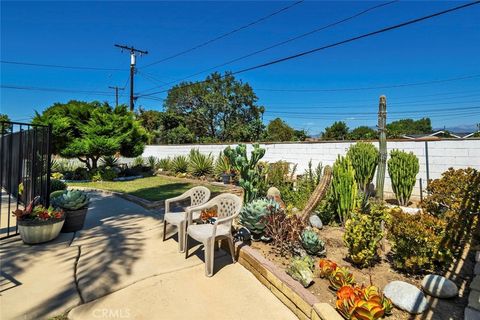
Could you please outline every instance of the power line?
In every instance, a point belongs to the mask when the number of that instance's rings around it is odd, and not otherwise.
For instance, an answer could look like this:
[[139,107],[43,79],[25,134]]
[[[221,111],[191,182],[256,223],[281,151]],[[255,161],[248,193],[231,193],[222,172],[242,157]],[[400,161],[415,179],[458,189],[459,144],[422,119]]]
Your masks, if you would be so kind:
[[100,91],[78,90],[74,89],[54,88],[41,87],[31,86],[26,86],[10,85],[6,84],[6,85],[2,84],[0,87],[4,89],[26,90],[29,91],[40,91],[55,92],[76,93],[85,93],[94,95],[113,96],[112,92]]
[[81,66],[76,66],[60,65],[48,64],[44,64],[25,62],[14,61],[0,60],[0,63],[7,64],[21,65],[39,67],[59,68],[64,69],[70,69],[89,70],[110,71],[123,71],[126,69],[114,68],[95,67]]
[[291,8],[305,1],[303,0],[297,1],[287,6],[273,12],[265,16],[258,19],[247,24],[232,30],[195,46],[172,55],[159,60],[153,62],[140,68],[146,68],[177,57],[193,51],[200,48],[208,45],[219,40],[259,23],[264,21],[272,17],[290,9]]
[[[183,78],[166,84],[166,85],[177,82],[183,81],[193,77],[216,69],[258,54],[283,45],[302,38],[327,29],[351,20],[356,18],[376,9],[398,2],[400,0],[394,0],[388,2],[376,5],[363,10],[357,13],[346,18],[341,19],[323,26],[280,42],[274,44],[256,51],[247,54],[236,58],[215,66],[198,72],[190,75]],[[157,87],[153,87],[143,91],[146,92],[156,88]],[[159,86],[161,87],[165,85]]]
[[[436,17],[462,9],[479,4],[480,0],[472,2],[441,11],[422,17],[413,19],[394,25],[347,39],[327,45],[292,55],[282,58],[267,62],[254,66],[242,69],[231,73],[231,75],[234,75],[246,72],[276,64],[304,56],[320,51],[335,47],[352,42],[375,35],[383,33],[410,25]],[[142,95],[144,96],[148,96],[169,91],[167,90],[159,91]],[[190,86],[198,83],[207,82],[207,80],[183,85],[186,86]]]

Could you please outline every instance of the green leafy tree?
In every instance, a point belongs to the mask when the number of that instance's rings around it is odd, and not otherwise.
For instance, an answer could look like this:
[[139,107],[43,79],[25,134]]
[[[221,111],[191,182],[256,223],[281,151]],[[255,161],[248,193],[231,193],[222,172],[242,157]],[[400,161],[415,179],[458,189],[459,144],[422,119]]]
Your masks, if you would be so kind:
[[260,137],[264,129],[261,117],[265,109],[256,103],[258,99],[250,85],[237,80],[230,72],[223,75],[215,72],[207,77],[205,81],[197,82],[185,82],[178,85],[169,90],[165,105],[166,111],[181,117],[184,122],[184,127],[189,129],[193,134],[196,141],[254,141]]
[[342,121],[338,121],[333,123],[330,127],[325,128],[325,132],[322,133],[322,139],[327,140],[345,140],[347,137],[349,130],[349,129],[346,123]]
[[294,139],[297,141],[305,141],[308,137],[306,130],[301,129],[303,130],[294,130]]
[[[9,122],[10,120],[9,116],[6,114],[0,114],[0,123],[3,122]],[[10,126],[4,125],[0,128],[1,133],[0,131],[1,134],[6,134],[4,133],[8,132],[8,127]]]
[[267,140],[270,141],[275,141],[279,142],[286,141],[290,141],[294,140],[295,134],[295,130],[289,126],[286,122],[279,118],[270,121],[268,125],[266,130]]
[[392,122],[387,125],[387,138],[398,138],[404,135],[413,134],[424,134],[431,133],[432,129],[431,122],[429,118],[423,118],[418,120],[408,119],[403,119]]
[[377,131],[367,126],[359,126],[348,133],[347,138],[347,139],[352,140],[370,140],[377,139],[378,135]]
[[88,169],[95,169],[99,159],[103,156],[110,156],[118,153],[127,157],[135,157],[141,155],[148,138],[146,131],[135,118],[134,114],[128,111],[127,107],[123,105],[113,108],[108,103],[92,102],[85,102],[72,100],[65,104],[61,103],[56,103],[45,110],[41,114],[37,112],[33,122],[39,124],[52,124],[52,142],[53,152],[67,158],[77,158],[86,165]]

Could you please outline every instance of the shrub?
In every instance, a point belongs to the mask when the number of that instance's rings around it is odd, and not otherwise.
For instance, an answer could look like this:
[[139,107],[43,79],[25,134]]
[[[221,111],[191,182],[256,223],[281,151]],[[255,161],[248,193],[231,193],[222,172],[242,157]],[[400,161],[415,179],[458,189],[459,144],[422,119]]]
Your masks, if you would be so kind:
[[357,183],[360,190],[366,195],[368,194],[368,190],[369,186],[373,179],[375,172],[379,159],[379,152],[373,144],[364,142],[358,142],[353,145],[352,144],[347,153],[348,158],[351,160],[353,167],[355,171],[355,179]]
[[134,159],[132,162],[132,166],[135,167],[139,167],[144,165],[144,159],[140,156],[135,158]]
[[370,207],[368,212],[363,213],[358,210],[352,213],[351,218],[346,223],[344,237],[343,237],[345,245],[348,250],[348,256],[354,263],[360,267],[367,267],[372,265],[374,261],[378,259],[378,251],[380,242],[383,237],[382,222],[385,218],[386,214],[386,210],[381,204],[372,204]]
[[158,160],[157,164],[157,168],[162,170],[165,171],[169,171],[171,166],[171,162],[170,158],[166,157],[168,158],[163,158]]
[[75,169],[72,176],[72,180],[89,180],[90,178],[87,168],[83,167],[79,167]]
[[405,213],[399,208],[395,208],[390,211],[392,223],[389,224],[389,238],[392,243],[394,267],[403,270],[414,273],[431,271],[445,267],[451,260],[452,256],[446,234],[447,222],[428,214],[418,214],[412,215]]
[[343,157],[339,156],[333,166],[333,175],[331,189],[332,187],[332,195],[335,207],[340,221],[343,227],[346,221],[350,216],[351,212],[355,209],[357,200],[357,185],[355,179],[355,172],[351,163],[348,157]]
[[114,180],[118,175],[116,170],[112,168],[104,168],[100,170],[101,181],[110,181]]
[[52,179],[61,180],[65,177],[64,176],[62,173],[58,172],[52,172],[51,177]]
[[214,160],[211,154],[206,155],[201,153],[198,149],[191,149],[188,160],[189,161],[188,166],[188,172],[196,177],[200,177],[209,175],[213,172],[214,166],[213,164]]
[[103,156],[101,160],[102,165],[106,167],[113,167],[111,168],[118,166],[118,162],[119,162],[118,158],[112,155],[110,156]]
[[51,193],[55,191],[61,190],[65,190],[67,187],[66,183],[63,182],[63,181],[55,179],[50,179],[50,193]]
[[409,153],[397,150],[392,150],[390,154],[390,158],[388,161],[388,172],[391,179],[392,188],[400,205],[407,206],[416,181],[416,177],[419,171],[419,162],[417,157],[411,152]]
[[147,160],[148,168],[149,166],[152,170],[156,170],[155,169],[157,165],[158,160],[157,158],[153,156],[149,156],[147,159]]
[[171,169],[175,174],[182,173],[187,173],[188,169],[188,158],[184,156],[175,156],[170,163]]

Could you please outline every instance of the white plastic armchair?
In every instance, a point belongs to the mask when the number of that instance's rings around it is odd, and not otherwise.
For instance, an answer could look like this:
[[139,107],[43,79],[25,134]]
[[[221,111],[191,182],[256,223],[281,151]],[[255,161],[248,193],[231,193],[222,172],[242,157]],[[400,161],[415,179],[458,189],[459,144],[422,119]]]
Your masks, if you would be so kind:
[[214,249],[218,240],[227,239],[233,263],[235,263],[235,253],[231,228],[233,220],[239,215],[242,205],[242,199],[234,194],[225,193],[217,196],[204,204],[193,208],[187,208],[186,212],[188,221],[192,221],[195,210],[202,210],[209,209],[213,207],[217,207],[217,219],[214,224],[194,224],[189,223],[187,229],[185,248],[185,257],[188,258],[188,243],[190,237],[202,243],[204,247],[205,257],[205,274],[209,277],[213,276],[214,260]]
[[[192,188],[181,195],[176,197],[165,200],[165,212],[163,226],[163,241],[166,241],[167,222],[175,226],[176,226],[178,234],[179,252],[184,252],[185,248],[185,234],[187,223],[187,218],[186,209],[190,209],[191,215],[190,221],[198,219],[200,216],[200,211],[195,208],[205,203],[210,199],[211,192],[208,188],[201,186],[196,187]],[[171,212],[171,203],[187,199],[190,198],[190,206],[179,212]]]

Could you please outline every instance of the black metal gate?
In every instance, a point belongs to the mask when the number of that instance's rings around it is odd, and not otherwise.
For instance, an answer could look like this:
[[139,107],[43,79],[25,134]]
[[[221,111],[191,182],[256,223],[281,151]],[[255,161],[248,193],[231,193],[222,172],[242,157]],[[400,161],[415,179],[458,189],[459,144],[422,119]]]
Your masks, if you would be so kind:
[[47,207],[49,204],[50,177],[51,167],[51,127],[47,126],[15,122],[0,122],[0,184],[1,188],[0,209],[0,239],[10,237],[18,234],[18,229],[16,220],[11,211],[18,209],[22,209],[27,204],[36,196],[40,196],[43,202]]

